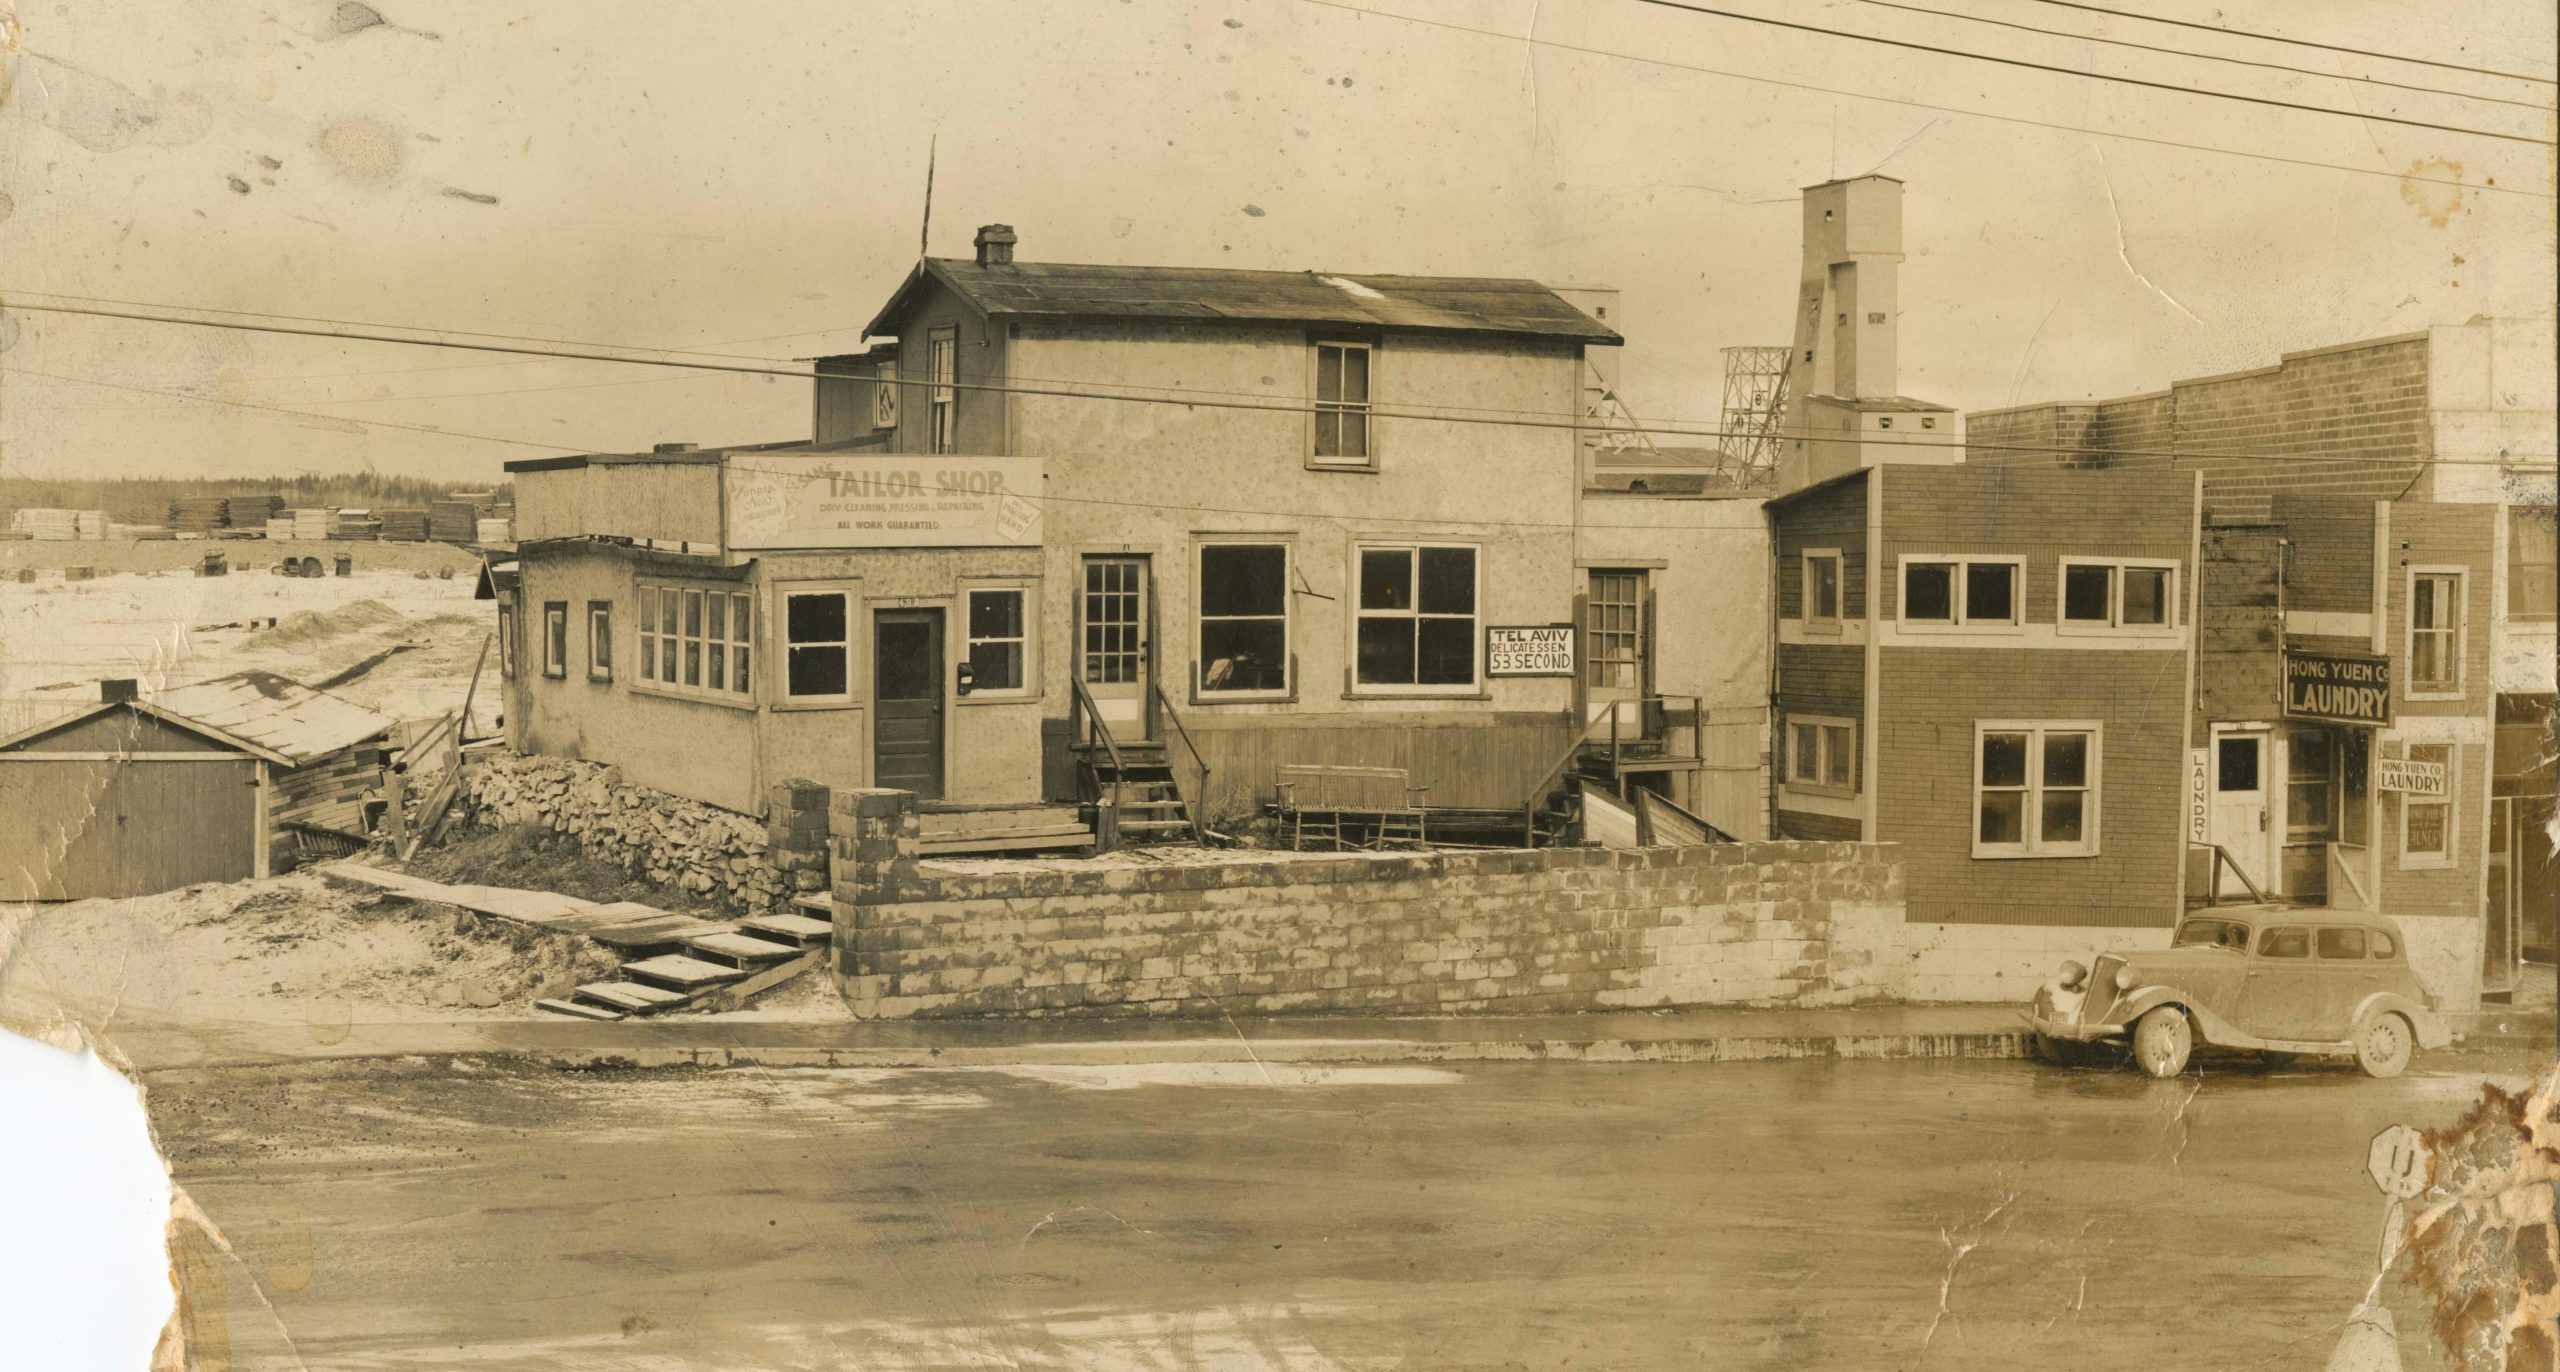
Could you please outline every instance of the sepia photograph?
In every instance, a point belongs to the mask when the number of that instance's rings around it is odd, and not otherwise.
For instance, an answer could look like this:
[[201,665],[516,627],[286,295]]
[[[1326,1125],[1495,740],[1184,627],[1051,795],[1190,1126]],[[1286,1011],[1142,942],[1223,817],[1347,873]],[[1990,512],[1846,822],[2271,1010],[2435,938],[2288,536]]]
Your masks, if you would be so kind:
[[2544,0],[755,0],[706,6],[566,0],[0,0],[0,1367],[38,1372],[921,1372],[1648,1372],[1652,1369],[2560,1372],[2560,7]]

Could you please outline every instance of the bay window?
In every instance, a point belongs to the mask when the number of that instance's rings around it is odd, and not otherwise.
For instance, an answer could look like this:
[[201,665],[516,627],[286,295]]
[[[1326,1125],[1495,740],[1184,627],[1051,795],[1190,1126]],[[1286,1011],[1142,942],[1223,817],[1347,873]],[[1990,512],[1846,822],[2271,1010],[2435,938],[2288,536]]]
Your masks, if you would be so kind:
[[2028,723],[1988,722],[1977,725],[1973,852],[1976,857],[2049,857],[2093,855],[2098,851],[2100,731],[2095,723]]
[[653,693],[686,695],[741,704],[753,698],[752,594],[725,586],[643,583],[638,586],[635,642],[639,688]]

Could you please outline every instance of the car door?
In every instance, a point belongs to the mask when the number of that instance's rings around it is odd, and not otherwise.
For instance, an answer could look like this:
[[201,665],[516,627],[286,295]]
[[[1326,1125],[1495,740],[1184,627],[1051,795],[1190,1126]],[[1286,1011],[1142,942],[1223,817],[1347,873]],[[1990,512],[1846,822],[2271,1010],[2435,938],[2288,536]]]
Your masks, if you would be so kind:
[[2323,926],[2314,931],[2314,970],[2318,985],[2316,1005],[2316,1032],[2308,1036],[2324,1040],[2344,1040],[2349,1037],[2356,1008],[2371,991],[2379,989],[2385,964],[2377,964],[2372,957],[2372,940],[2368,930],[2359,926]]
[[2319,984],[2312,956],[2312,929],[2302,924],[2275,924],[2261,930],[2254,948],[2236,1019],[2239,1029],[2258,1038],[2297,1041],[2324,1037],[2312,1031],[2318,1021]]

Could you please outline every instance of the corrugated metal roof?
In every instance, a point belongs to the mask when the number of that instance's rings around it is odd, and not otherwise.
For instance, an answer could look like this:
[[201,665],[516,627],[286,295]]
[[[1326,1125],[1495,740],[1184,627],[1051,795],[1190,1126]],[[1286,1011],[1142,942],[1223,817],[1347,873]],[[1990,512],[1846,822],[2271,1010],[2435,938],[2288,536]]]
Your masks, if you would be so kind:
[[159,711],[182,720],[195,721],[280,753],[298,764],[390,731],[396,722],[393,718],[271,673],[252,670],[160,693],[148,702]]
[[865,331],[888,334],[928,274],[991,315],[1319,324],[1386,329],[1512,335],[1615,345],[1620,335],[1577,309],[1548,287],[1527,279],[1397,276],[1025,262],[983,267],[971,259],[927,258]]

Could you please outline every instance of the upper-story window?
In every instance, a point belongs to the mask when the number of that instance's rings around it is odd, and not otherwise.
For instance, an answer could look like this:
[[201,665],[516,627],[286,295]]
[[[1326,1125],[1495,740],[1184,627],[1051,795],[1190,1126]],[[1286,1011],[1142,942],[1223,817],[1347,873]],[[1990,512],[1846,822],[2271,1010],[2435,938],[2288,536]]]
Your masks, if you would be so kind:
[[2507,617],[2511,620],[2548,622],[2560,617],[2560,509],[2547,505],[2510,507],[2509,520]]
[[2067,557],[2061,560],[2058,626],[2065,632],[2166,632],[2175,626],[2175,563],[2164,561],[2121,559],[2102,560]]
[[1802,555],[1801,619],[1809,627],[1837,628],[1842,618],[1842,555],[1834,550],[1809,550]]
[[899,418],[897,363],[892,359],[884,359],[878,364],[872,389],[872,424],[875,429],[893,429],[898,426]]
[[956,331],[951,327],[931,329],[928,336],[929,400],[929,451],[935,453],[956,453]]
[[2461,691],[2463,658],[2463,574],[2459,569],[2415,568],[2409,576],[2408,649],[2408,691],[2413,697],[2458,695]]
[[1900,561],[1902,578],[1899,618],[1902,625],[1921,627],[2013,627],[2021,622],[2020,592],[2023,558],[1913,556]]
[[1371,381],[1373,350],[1370,344],[1349,342],[1321,342],[1314,344],[1315,394],[1312,464],[1333,467],[1370,467],[1374,460],[1370,431]]

